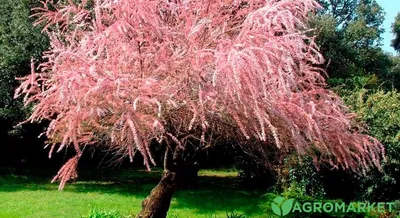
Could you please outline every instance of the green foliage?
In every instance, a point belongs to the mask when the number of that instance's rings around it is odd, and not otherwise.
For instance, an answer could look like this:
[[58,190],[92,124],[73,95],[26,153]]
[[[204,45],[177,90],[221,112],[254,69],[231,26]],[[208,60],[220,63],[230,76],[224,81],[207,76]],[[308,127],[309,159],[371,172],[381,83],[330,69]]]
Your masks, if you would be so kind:
[[395,88],[398,90],[400,90],[400,56],[391,56],[391,62],[392,62],[390,70],[386,77],[386,82],[390,87]]
[[[38,60],[42,53],[49,45],[47,37],[41,34],[40,27],[33,27],[33,23],[34,19],[29,17],[32,13],[29,9],[38,5],[39,0],[2,0],[0,6],[0,124],[0,136],[10,143],[2,143],[0,146],[3,152],[0,155],[0,162],[11,163],[19,162],[23,156],[28,156],[33,157],[40,152],[30,152],[30,150],[35,144],[36,135],[33,141],[30,135],[34,132],[29,132],[27,126],[12,128],[24,119],[30,110],[30,108],[24,108],[21,99],[13,99],[14,92],[19,83],[15,78],[24,76],[30,73],[30,62],[31,58]],[[19,149],[15,149],[16,143],[20,144]]]
[[397,52],[400,52],[400,13],[398,13],[393,24],[392,25],[392,33],[395,34],[395,38],[392,40],[392,44],[391,44]]
[[319,0],[319,2],[323,7],[319,12],[319,14],[328,14],[334,18],[340,26],[347,26],[349,21],[350,22],[354,19],[355,11],[357,7],[359,1],[357,0],[334,0],[336,1],[328,0]]
[[19,100],[13,100],[14,90],[17,84],[16,78],[30,73],[30,59],[33,58],[38,59],[41,55],[42,51],[48,47],[48,41],[46,37],[40,33],[40,27],[36,28],[32,27],[33,19],[28,17],[31,15],[30,8],[37,4],[37,1],[27,0],[14,1],[12,0],[3,0],[0,6],[0,119],[6,119],[15,121],[19,119],[23,116],[22,106]]
[[376,75],[380,80],[389,72],[390,64],[390,59],[379,46],[381,42],[381,35],[383,32],[382,24],[384,19],[384,10],[373,0],[343,0],[329,1],[321,0],[324,9],[310,21],[310,25],[316,29],[317,37],[317,42],[321,50],[327,61],[326,71],[330,79],[328,82],[332,85],[342,84],[335,79],[343,79],[347,80],[357,76],[361,76]]
[[350,78],[333,78],[329,79],[330,84],[334,85],[334,89],[337,93],[341,93],[342,96],[350,94],[352,91],[350,90],[357,90],[366,88],[375,89],[381,86],[381,82],[375,74],[371,75],[357,76],[354,76]]
[[285,190],[296,190],[296,192],[303,193],[313,197],[321,197],[325,196],[325,192],[321,180],[321,176],[317,170],[310,157],[305,156],[300,159],[295,153],[287,156],[283,160],[280,164],[275,167],[277,168],[276,179],[277,181],[274,186],[274,191],[281,192]]
[[399,185],[400,179],[400,93],[394,90],[388,92],[380,91],[373,92],[366,89],[362,89],[355,91],[348,91],[350,94],[343,96],[347,103],[351,106],[352,110],[358,114],[358,118],[360,122],[364,122],[368,128],[369,133],[380,140],[384,145],[386,149],[387,161],[383,163],[383,173],[373,171],[366,177],[361,179],[362,181],[363,197],[367,199],[388,200],[396,199],[400,193]]
[[369,127],[369,132],[383,142],[388,147],[388,154],[393,154],[394,150],[390,147],[400,148],[400,93],[394,90],[389,92],[379,91],[370,94],[368,89],[361,89],[349,95],[344,97],[345,100],[358,115],[360,120],[365,122]]
[[[282,169],[287,171],[286,182],[287,184],[285,190],[293,190],[299,193],[303,193],[313,197],[319,198],[325,196],[325,193],[323,185],[321,181],[321,174],[319,174],[311,159],[306,157],[300,162],[296,161],[297,159],[293,156],[285,159],[285,164]],[[281,180],[285,178],[281,178]]]
[[343,30],[344,34],[344,38],[346,42],[350,43],[358,48],[362,49],[374,46],[379,45],[381,38],[380,36],[384,31],[382,24],[384,20],[384,12],[382,8],[373,0],[361,0],[356,9],[355,13],[355,17]]

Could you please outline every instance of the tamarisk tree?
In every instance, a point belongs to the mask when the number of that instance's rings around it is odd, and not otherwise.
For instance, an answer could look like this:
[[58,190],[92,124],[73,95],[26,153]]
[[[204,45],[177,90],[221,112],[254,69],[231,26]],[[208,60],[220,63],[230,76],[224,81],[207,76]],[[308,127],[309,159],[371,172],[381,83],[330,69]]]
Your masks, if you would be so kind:
[[[295,151],[300,155],[311,155],[316,163],[325,162],[335,167],[361,172],[372,166],[378,166],[383,155],[383,146],[375,139],[360,132],[353,121],[353,117],[338,96],[326,88],[320,67],[324,61],[305,23],[308,15],[320,6],[312,0],[129,0],[59,1],[46,0],[41,8],[36,8],[37,24],[44,24],[44,30],[51,39],[51,48],[42,56],[46,60],[37,67],[33,60],[31,75],[21,78],[22,84],[16,91],[16,96],[24,95],[26,104],[35,103],[29,122],[51,120],[46,132],[51,153],[72,145],[77,154],[63,166],[52,181],[60,181],[60,190],[68,180],[77,176],[76,168],[85,146],[107,146],[132,159],[138,151],[143,157],[145,166],[149,169],[155,164],[151,151],[151,146],[156,140],[166,147],[164,172],[161,181],[144,201],[139,217],[165,217],[173,194],[182,175],[184,163],[183,154],[190,146],[200,150],[227,140],[232,140],[254,152],[261,151],[267,146],[274,146],[284,151]],[[108,141],[99,145],[96,141]]]

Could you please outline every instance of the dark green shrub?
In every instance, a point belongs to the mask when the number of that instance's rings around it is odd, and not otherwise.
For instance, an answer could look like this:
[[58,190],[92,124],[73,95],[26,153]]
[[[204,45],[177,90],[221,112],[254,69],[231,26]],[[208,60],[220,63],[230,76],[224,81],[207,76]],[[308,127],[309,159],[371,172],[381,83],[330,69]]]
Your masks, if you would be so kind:
[[321,174],[317,170],[312,161],[310,157],[304,157],[300,160],[295,154],[289,156],[285,159],[283,164],[280,169],[279,177],[279,181],[276,185],[277,190],[291,190],[308,195],[314,197],[324,197],[325,193],[323,185],[321,181]]

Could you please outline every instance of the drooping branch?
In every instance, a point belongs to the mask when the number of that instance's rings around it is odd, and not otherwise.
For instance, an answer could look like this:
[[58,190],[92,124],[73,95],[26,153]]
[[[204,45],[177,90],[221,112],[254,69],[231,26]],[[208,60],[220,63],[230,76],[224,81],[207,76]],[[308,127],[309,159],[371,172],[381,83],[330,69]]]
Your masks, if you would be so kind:
[[59,190],[61,190],[63,189],[65,185],[69,180],[76,179],[78,175],[77,172],[77,167],[79,159],[80,158],[79,155],[77,155],[68,160],[58,172],[56,176],[53,178],[51,182],[60,181]]

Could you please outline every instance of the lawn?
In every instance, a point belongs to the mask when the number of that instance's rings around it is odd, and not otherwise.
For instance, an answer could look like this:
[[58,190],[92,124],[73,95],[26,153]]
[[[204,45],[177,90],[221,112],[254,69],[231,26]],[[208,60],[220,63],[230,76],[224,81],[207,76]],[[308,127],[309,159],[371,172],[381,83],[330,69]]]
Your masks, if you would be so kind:
[[[69,218],[87,216],[91,210],[102,211],[115,211],[124,215],[135,214],[139,212],[143,200],[158,181],[161,171],[148,172],[127,170],[120,170],[112,172],[81,173],[79,179],[74,183],[68,184],[63,191],[57,191],[57,184],[50,184],[51,177],[47,173],[41,174],[29,172],[22,176],[17,176],[3,171],[0,175],[0,218],[34,217],[49,218],[67,217]],[[244,214],[248,217],[267,217],[266,213],[261,208],[265,201],[262,197],[263,193],[259,191],[244,190],[239,188],[235,171],[219,170],[205,170],[199,172],[199,189],[193,190],[180,190],[175,194],[168,217],[226,217],[227,213],[235,212],[239,214]]]

